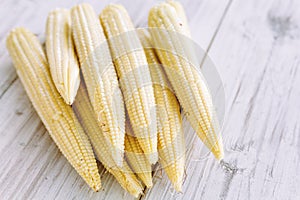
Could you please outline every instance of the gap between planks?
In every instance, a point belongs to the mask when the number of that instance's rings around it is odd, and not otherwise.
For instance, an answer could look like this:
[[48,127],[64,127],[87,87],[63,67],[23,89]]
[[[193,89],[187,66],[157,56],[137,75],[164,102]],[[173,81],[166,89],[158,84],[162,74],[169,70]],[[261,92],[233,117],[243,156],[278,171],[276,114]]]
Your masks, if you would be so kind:
[[[227,14],[228,13],[233,1],[234,0],[229,0],[224,10],[217,26],[212,36],[211,40],[210,40],[206,49],[205,54],[200,63],[200,68],[202,68],[206,60],[210,49],[220,29]],[[138,200],[142,200],[146,198],[147,194],[148,191],[152,189],[150,188],[149,190],[145,185],[144,190],[144,194],[139,196]],[[190,158],[192,150],[187,150],[187,158],[186,156],[187,163]],[[191,140],[191,143],[194,143],[195,139],[199,139],[197,135],[195,133]],[[153,177],[157,176],[158,170],[157,172],[157,168],[158,167],[154,168]],[[229,165],[226,163],[225,162],[224,166],[228,166],[227,167],[229,171],[231,169]],[[167,184],[171,184],[170,182]],[[160,170],[162,170],[161,168]]]

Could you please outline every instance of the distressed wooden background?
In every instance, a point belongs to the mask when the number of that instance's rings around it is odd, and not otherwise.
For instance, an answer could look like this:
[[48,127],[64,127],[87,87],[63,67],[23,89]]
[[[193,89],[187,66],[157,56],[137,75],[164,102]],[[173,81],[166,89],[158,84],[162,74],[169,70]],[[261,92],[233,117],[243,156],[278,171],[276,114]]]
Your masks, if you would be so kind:
[[[215,63],[222,79],[226,96],[225,117],[224,124],[222,129],[226,156],[223,163],[216,162],[212,155],[202,156],[202,145],[186,122],[185,127],[189,148],[187,155],[186,176],[182,194],[176,194],[163,172],[159,171],[154,174],[154,187],[150,190],[145,190],[145,195],[139,199],[198,199],[211,200],[222,199],[235,200],[262,199],[295,200],[300,199],[300,167],[299,163],[300,147],[300,1],[296,0],[186,0],[182,2],[186,10],[194,40],[203,48],[207,50],[209,55]],[[0,0],[0,145],[0,199],[133,199],[130,195],[126,194],[111,175],[101,170],[104,190],[94,194],[70,166],[50,138],[29,101],[13,67],[5,46],[5,39],[9,30],[17,26],[24,26],[30,29],[42,39],[44,35],[45,23],[48,11],[57,7],[69,7],[82,1],[63,1],[55,0],[49,1],[27,0]],[[160,1],[99,1],[89,1],[98,13],[108,2],[121,2],[128,10],[136,26],[142,27],[147,25],[147,17],[150,7]]]

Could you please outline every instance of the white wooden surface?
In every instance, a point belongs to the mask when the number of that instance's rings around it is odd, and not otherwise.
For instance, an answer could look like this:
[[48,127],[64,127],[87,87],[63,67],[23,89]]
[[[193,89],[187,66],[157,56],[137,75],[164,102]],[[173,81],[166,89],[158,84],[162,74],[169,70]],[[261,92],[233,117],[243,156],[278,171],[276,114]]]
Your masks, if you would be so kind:
[[[223,129],[224,144],[226,156],[223,163],[216,162],[212,155],[203,156],[203,147],[189,126],[185,123],[186,140],[190,147],[187,153],[186,177],[182,194],[175,194],[165,174],[159,171],[154,174],[155,186],[139,199],[202,199],[206,200],[223,199],[289,199],[293,200],[300,199],[300,167],[299,163],[300,149],[300,94],[299,90],[300,80],[300,39],[300,2],[295,0],[188,0],[183,2],[188,16],[193,37],[197,43],[206,49],[215,63],[223,81],[226,96],[225,119]],[[17,26],[24,26],[30,29],[42,39],[44,34],[45,21],[49,10],[59,7],[69,8],[80,1],[0,0],[0,7],[0,161],[0,199],[133,199],[130,195],[126,194],[110,174],[101,171],[104,190],[97,193],[92,192],[71,167],[55,146],[31,105],[13,67],[5,47],[5,37],[10,29]],[[157,1],[130,1],[120,1],[125,5],[137,26],[142,27],[147,25],[147,12]],[[89,1],[98,13],[107,3],[116,1]]]

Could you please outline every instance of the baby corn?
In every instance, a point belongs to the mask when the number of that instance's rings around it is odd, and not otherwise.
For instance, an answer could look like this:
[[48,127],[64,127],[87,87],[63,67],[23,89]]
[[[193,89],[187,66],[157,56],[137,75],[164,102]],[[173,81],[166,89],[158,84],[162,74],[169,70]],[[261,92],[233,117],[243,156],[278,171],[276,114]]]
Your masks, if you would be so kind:
[[98,124],[87,94],[85,87],[82,83],[79,88],[77,97],[73,105],[74,110],[84,129],[88,135],[92,143],[96,155],[100,161],[104,166],[117,180],[124,189],[137,198],[142,193],[143,189],[140,183],[137,178],[131,170],[127,163],[124,160],[122,167],[119,167],[113,158],[112,149],[111,145],[105,140],[104,134],[100,128]]
[[166,2],[176,10],[176,14],[177,14],[180,25],[181,26],[183,31],[186,36],[191,37],[190,30],[188,26],[188,23],[186,15],[183,7],[180,2],[172,0],[167,0]]
[[72,104],[75,98],[80,82],[79,65],[75,51],[72,37],[70,12],[65,9],[57,9],[53,11],[48,15],[46,30],[46,51],[52,77],[54,83],[58,91],[63,98],[67,104]]
[[126,157],[132,169],[148,188],[152,187],[153,183],[152,182],[152,170],[151,165],[147,159],[140,146],[137,139],[133,134],[133,132],[128,118],[126,125],[125,126],[126,133],[125,138],[125,147]]
[[162,3],[159,5],[154,7],[150,10],[148,19],[149,27],[154,28],[150,30],[154,43],[156,51],[169,79],[183,109],[192,126],[206,146],[210,149],[215,156],[219,160],[223,158],[223,151],[222,140],[216,115],[213,105],[211,96],[205,80],[199,69],[199,63],[195,63],[196,56],[192,49],[184,41],[189,38],[188,29],[186,24],[183,24],[184,20],[179,17],[183,14],[178,14],[176,8],[169,3]]
[[96,162],[91,145],[88,139],[75,116],[70,106],[65,103],[58,93],[52,80],[46,56],[37,38],[29,31],[23,28],[17,28],[10,33],[7,39],[7,47],[15,66],[18,75],[34,107],[48,131],[52,138],[66,158],[81,176],[88,184],[92,188],[97,191],[101,188],[100,175],[99,175]]
[[181,191],[183,180],[185,160],[185,148],[184,137],[182,127],[182,121],[180,113],[180,107],[176,97],[173,92],[162,69],[154,51],[151,39],[148,32],[140,30],[139,32],[139,36],[143,46],[146,55],[150,70],[151,76],[153,82],[154,88],[155,99],[157,107],[158,135],[158,152],[160,157],[159,161],[172,183],[176,191]]
[[114,63],[120,80],[120,84],[124,97],[126,107],[133,130],[133,131],[139,142],[144,152],[147,156],[151,164],[155,163],[158,159],[157,150],[157,141],[156,118],[154,93],[153,90],[150,73],[145,54],[134,27],[128,14],[124,7],[120,5],[111,4],[105,8],[100,15],[100,19],[106,35],[109,41],[110,49],[112,53]]
[[114,148],[110,148],[114,152],[113,157],[116,161],[118,165],[122,165],[122,161],[124,153],[125,125],[125,109],[122,95],[115,70],[110,53],[108,44],[97,16],[91,6],[87,4],[81,4],[71,9],[72,25],[74,39],[76,48],[80,62],[89,97],[95,113],[96,113],[98,122],[105,137]]

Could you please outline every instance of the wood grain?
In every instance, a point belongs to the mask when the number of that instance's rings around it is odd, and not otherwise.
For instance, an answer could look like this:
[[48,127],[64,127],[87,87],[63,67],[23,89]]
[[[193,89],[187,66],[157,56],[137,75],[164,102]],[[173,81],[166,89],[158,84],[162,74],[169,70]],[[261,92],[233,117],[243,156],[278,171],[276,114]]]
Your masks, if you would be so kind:
[[[170,192],[162,193],[164,199],[174,198],[179,199],[299,199],[299,191],[295,190],[299,182],[299,112],[298,114],[300,93],[295,88],[299,81],[300,75],[297,69],[299,65],[299,54],[297,50],[299,46],[299,4],[295,1],[233,1],[231,6],[208,52],[214,60],[224,82],[225,92],[227,96],[226,113],[223,131],[226,154],[224,161],[220,165],[214,162],[212,157],[188,165],[187,170],[188,175],[183,193],[174,195]],[[157,199],[156,193],[152,192],[146,197],[150,199]]]
[[[17,77],[9,56],[5,47],[5,38],[7,34],[13,27],[24,26],[28,28],[38,35],[42,42],[44,39],[44,30],[47,13],[51,10],[57,7],[62,7],[69,8],[73,5],[80,2],[62,1],[41,2],[39,1],[18,1],[2,1],[0,12],[1,18],[7,18],[6,23],[3,23],[0,36],[0,61],[1,65],[0,82],[0,133],[1,137],[0,144],[0,161],[2,164],[0,167],[0,193],[1,199],[117,199],[133,199],[130,195],[125,193],[113,177],[100,166],[104,190],[96,193],[89,189],[84,182],[76,173],[64,158],[50,138],[28,99],[22,85]],[[195,20],[198,26],[191,25],[193,32],[200,35],[194,37],[196,41],[202,44],[205,48],[208,44],[218,25],[224,10],[227,4],[227,1],[220,3],[216,0],[203,2],[189,1],[182,2],[187,10],[193,5],[194,12],[188,12],[188,16],[191,20]],[[145,27],[147,24],[147,19],[148,11],[157,1],[138,2],[134,1],[129,1],[125,6],[133,19],[136,27]],[[119,2],[117,1],[89,1],[98,13],[109,2]],[[191,132],[190,126],[186,126],[186,132]],[[213,10],[217,10],[214,15],[209,15]],[[162,182],[167,182],[165,178]]]
[[[187,156],[186,176],[182,194],[175,193],[164,172],[159,169],[154,175],[154,187],[150,190],[145,190],[145,194],[140,199],[246,199],[300,199],[300,166],[299,162],[300,150],[300,94],[299,90],[300,80],[300,53],[300,5],[298,0],[251,0],[246,1],[232,0],[189,0],[182,2],[187,12],[193,37],[202,48],[207,50],[209,57],[204,58],[202,67],[204,71],[209,70],[209,58],[212,58],[223,81],[223,86],[210,83],[216,90],[212,92],[216,100],[224,85],[226,97],[225,118],[222,130],[223,134],[226,157],[220,164],[210,155],[185,120],[184,127],[188,149]],[[73,5],[82,2],[60,1],[1,0],[0,19],[4,19],[0,31],[0,183],[0,199],[133,199],[130,195],[125,193],[113,177],[100,166],[104,190],[96,193],[89,189],[84,182],[75,172],[55,146],[31,105],[13,67],[5,46],[5,38],[9,30],[17,26],[24,26],[35,32],[43,42],[45,22],[48,12],[56,7],[69,8]],[[137,27],[147,26],[147,15],[149,10],[157,1],[135,1],[131,0],[124,3]],[[98,13],[107,3],[120,1],[89,1]]]
[[223,22],[213,38],[208,49],[210,57],[214,60],[223,80],[226,96],[225,119],[223,130],[226,157],[220,164],[216,163],[212,156],[196,159],[199,154],[193,149],[187,167],[187,176],[184,186],[183,194],[176,194],[170,189],[166,190],[170,184],[155,184],[162,189],[150,190],[145,199],[300,199],[297,188],[300,182],[299,149],[299,122],[300,94],[297,88],[300,80],[300,74],[298,70],[300,57],[298,51],[300,42],[299,27],[299,2],[295,1],[233,1],[224,17]]
[[[299,192],[295,189],[299,183],[299,174],[300,170],[299,161],[299,116],[298,112],[300,95],[295,87],[299,82],[300,74],[296,69],[299,65],[299,55],[298,50],[300,42],[299,33],[299,12],[300,6],[298,1],[277,1],[260,1],[234,2],[232,8],[211,49],[210,56],[218,58],[216,62],[225,83],[225,92],[228,96],[227,101],[225,122],[223,129],[227,153],[227,160],[234,170],[225,173],[226,177],[220,192],[222,198],[231,199],[300,199]],[[229,180],[230,185],[226,186]]]

